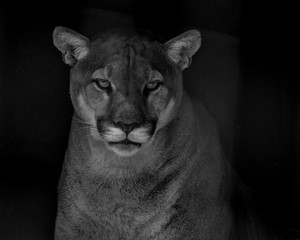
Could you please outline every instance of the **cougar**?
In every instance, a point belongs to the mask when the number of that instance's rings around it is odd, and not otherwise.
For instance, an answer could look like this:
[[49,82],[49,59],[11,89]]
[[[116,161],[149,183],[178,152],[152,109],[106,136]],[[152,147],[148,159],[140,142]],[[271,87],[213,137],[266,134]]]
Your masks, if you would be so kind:
[[189,96],[183,88],[183,78],[182,71],[191,65],[193,56],[201,46],[201,36],[199,30],[190,30],[166,42],[159,41],[150,34],[142,31],[113,29],[103,32],[92,40],[66,27],[56,27],[53,34],[54,44],[63,55],[63,61],[70,66],[70,93],[74,111],[68,146],[66,153],[58,189],[58,205],[55,230],[55,240],[95,239],[100,240],[155,240],[176,240],[197,239],[201,240],[254,239],[265,239],[265,235],[259,228],[254,216],[250,210],[244,191],[236,182],[234,173],[225,158],[220,145],[216,123],[200,101]]

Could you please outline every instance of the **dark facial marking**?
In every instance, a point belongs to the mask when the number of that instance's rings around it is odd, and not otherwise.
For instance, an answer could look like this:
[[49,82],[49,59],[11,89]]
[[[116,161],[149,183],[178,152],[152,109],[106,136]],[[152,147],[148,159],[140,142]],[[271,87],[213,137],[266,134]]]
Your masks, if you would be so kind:
[[173,157],[171,157],[167,159],[159,169],[160,170],[158,171],[163,170],[168,166],[172,164],[177,157],[175,156]]
[[153,200],[155,199],[167,189],[169,185],[173,182],[180,173],[181,171],[181,169],[176,169],[170,173],[155,185],[155,187],[150,190],[144,197],[145,200]]
[[169,220],[163,227],[165,229],[166,229],[171,226],[174,226],[180,222],[182,222],[184,219],[185,213],[187,212],[185,208],[181,207],[179,204],[175,203],[172,207],[175,211],[175,212]]

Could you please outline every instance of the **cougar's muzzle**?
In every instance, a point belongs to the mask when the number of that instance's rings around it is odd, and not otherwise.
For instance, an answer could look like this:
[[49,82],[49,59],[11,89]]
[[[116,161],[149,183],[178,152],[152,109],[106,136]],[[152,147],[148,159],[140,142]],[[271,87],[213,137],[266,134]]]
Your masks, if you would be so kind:
[[116,107],[114,111],[112,111],[110,116],[106,118],[101,118],[97,119],[97,128],[102,139],[106,142],[108,147],[118,154],[124,156],[128,156],[132,155],[131,153],[135,152],[144,144],[150,140],[153,135],[155,131],[156,125],[156,121],[147,119],[142,109],[132,104],[126,102]]

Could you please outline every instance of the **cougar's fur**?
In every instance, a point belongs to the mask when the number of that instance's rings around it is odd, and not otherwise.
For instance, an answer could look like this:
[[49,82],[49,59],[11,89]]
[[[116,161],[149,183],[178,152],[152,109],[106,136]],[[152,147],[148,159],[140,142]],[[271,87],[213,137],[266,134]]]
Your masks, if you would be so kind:
[[[248,207],[246,198],[237,196],[243,196],[243,190],[235,183],[232,171],[225,159],[220,146],[215,122],[200,102],[188,96],[182,85],[182,71],[190,65],[192,56],[196,53],[201,44],[200,31],[192,30],[184,33],[166,42],[156,42],[151,36],[130,30],[109,30],[91,40],[74,31],[64,27],[57,27],[53,33],[54,44],[62,52],[64,62],[72,67],[70,73],[70,88],[71,98],[75,111],[60,181],[55,234],[55,240],[95,239],[100,240],[140,240],[153,239],[157,240],[194,239],[205,240],[246,239],[261,239],[263,235],[258,230],[254,219]],[[238,204],[243,210],[235,210],[236,199],[241,200]]]

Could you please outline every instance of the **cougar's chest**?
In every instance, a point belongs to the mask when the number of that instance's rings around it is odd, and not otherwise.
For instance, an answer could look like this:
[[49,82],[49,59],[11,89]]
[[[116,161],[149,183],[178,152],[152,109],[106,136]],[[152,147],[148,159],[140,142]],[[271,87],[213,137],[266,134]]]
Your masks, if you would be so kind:
[[97,236],[101,236],[105,239],[151,239],[151,237],[160,235],[167,231],[165,231],[164,227],[168,222],[172,215],[172,211],[160,211],[159,208],[145,204],[135,204],[120,200],[118,201],[114,200],[110,202],[106,201],[104,205],[100,206],[93,203],[78,199],[76,203],[80,202],[80,206],[77,204],[77,209],[73,209],[77,212],[77,220],[80,226],[88,224],[88,232],[93,232]]
[[179,182],[175,181],[175,177],[171,176],[170,175],[152,185],[142,186],[143,191],[133,187],[127,189],[123,187],[123,191],[115,191],[108,185],[97,188],[90,188],[87,192],[86,188],[77,198],[74,205],[74,211],[77,215],[77,221],[89,223],[90,232],[99,232],[96,234],[107,234],[106,239],[150,239],[155,236],[165,234],[169,231],[165,228],[175,212],[172,207],[178,196],[178,192]]

